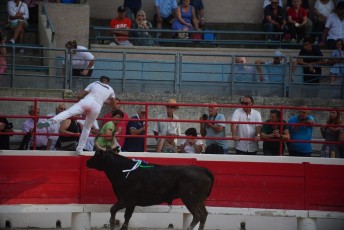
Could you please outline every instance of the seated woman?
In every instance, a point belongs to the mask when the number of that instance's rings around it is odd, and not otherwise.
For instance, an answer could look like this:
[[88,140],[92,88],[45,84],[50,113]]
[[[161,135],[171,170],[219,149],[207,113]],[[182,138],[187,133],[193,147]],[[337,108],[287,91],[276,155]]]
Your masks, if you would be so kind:
[[306,34],[306,26],[308,19],[308,15],[306,9],[304,9],[301,5],[302,1],[300,0],[294,0],[293,2],[293,6],[289,8],[287,12],[288,14],[288,27],[290,31],[292,42],[300,41],[304,39]]
[[55,146],[57,150],[71,151],[75,151],[79,140],[79,136],[74,135],[76,134],[80,135],[80,134],[82,130],[81,124],[77,122],[77,119],[80,119],[80,117],[71,117],[61,122],[59,130],[60,137],[59,137]]
[[172,29],[175,30],[183,31],[183,33],[178,33],[178,38],[188,38],[188,31],[192,31],[193,30],[193,26],[194,24],[196,30],[199,30],[198,24],[199,24],[197,21],[194,7],[190,5],[190,0],[183,0],[183,2],[176,10],[176,18],[173,23],[172,25]]
[[[24,38],[24,31],[28,24],[27,20],[29,19],[29,13],[27,5],[23,2],[19,0],[16,0],[12,1],[8,1],[8,8],[9,22],[10,28],[14,31],[13,38],[9,41],[14,44],[18,38],[19,36],[19,42],[23,44]],[[24,52],[23,48],[22,50],[21,48],[20,53],[24,53]]]
[[[130,33],[130,37],[133,37],[132,41],[133,45],[140,46],[153,46],[155,45],[155,41],[154,41],[152,36],[147,32],[149,31],[134,31]],[[145,11],[141,10],[137,13],[136,17],[136,21],[133,24],[132,29],[135,29],[148,30],[153,28],[151,23],[146,19],[146,15]],[[137,38],[139,39],[134,39]]]
[[205,150],[205,146],[202,140],[191,138],[189,137],[197,137],[197,132],[195,128],[190,128],[185,131],[186,138],[187,138],[181,147],[180,152],[183,153],[201,153]]

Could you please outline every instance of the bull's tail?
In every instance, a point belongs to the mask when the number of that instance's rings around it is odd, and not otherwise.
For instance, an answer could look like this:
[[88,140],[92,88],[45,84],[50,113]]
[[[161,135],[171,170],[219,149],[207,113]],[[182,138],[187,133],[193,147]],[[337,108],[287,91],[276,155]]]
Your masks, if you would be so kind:
[[207,198],[209,197],[213,187],[214,181],[214,176],[212,172],[208,169],[205,169],[205,173],[208,175],[211,180],[211,182],[206,198]]

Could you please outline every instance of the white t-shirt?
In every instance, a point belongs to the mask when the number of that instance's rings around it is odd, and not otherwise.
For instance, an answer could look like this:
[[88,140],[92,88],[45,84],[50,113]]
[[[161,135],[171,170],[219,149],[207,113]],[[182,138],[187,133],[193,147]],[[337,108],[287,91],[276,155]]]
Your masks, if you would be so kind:
[[323,4],[320,0],[316,0],[314,7],[317,11],[326,17],[328,17],[330,13],[331,13],[334,8],[334,4],[333,4],[332,0],[330,0],[327,4]]
[[[233,113],[231,121],[233,122],[238,121],[243,122],[247,121],[248,122],[262,122],[261,115],[257,110],[253,109],[251,109],[251,111],[248,115],[242,108],[238,108]],[[261,124],[237,124],[236,132],[238,132],[235,134],[241,138],[255,138],[256,134],[256,126],[261,126]],[[258,142],[253,141],[241,140],[240,140],[235,142],[236,146],[236,149],[246,152],[254,152],[258,150]]]
[[[83,69],[87,68],[88,65],[90,61],[91,61],[94,59],[94,55],[93,55],[88,51],[79,51],[75,53],[77,54],[72,54],[72,67],[76,69]],[[87,48],[82,46],[77,46],[77,49],[80,50],[87,50]],[[90,68],[92,69],[95,67],[93,66]]]
[[86,100],[90,98],[91,98],[98,102],[101,105],[103,105],[106,100],[110,98],[115,98],[115,94],[113,89],[112,88],[112,87],[107,84],[101,83],[99,80],[88,85],[85,89],[85,90],[89,92],[85,97],[85,98],[81,100]]
[[[196,153],[195,147],[192,144],[192,146],[188,144],[187,143],[183,149],[185,153]],[[204,144],[202,140],[196,140],[195,144],[197,145],[201,145],[203,146],[202,150],[201,152],[205,151],[204,150],[203,148],[204,148]],[[188,142],[186,139],[184,142],[184,144]]]

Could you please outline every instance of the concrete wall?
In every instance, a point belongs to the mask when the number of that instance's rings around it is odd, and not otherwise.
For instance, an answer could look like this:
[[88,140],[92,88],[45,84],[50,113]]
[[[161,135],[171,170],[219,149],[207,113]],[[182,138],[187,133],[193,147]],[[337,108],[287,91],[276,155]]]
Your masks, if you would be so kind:
[[47,11],[52,22],[54,28],[56,32],[56,48],[64,48],[64,44],[68,41],[73,40],[77,40],[79,45],[83,46],[88,47],[89,43],[89,31],[90,13],[90,9],[89,5],[85,4],[66,4],[50,3],[46,3]]

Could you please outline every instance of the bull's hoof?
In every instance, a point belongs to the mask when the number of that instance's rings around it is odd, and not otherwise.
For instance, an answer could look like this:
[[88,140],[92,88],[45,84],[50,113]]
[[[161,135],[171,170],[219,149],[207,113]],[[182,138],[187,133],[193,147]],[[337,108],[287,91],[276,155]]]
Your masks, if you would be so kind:
[[123,224],[121,228],[118,230],[128,230],[128,225],[124,224]]

